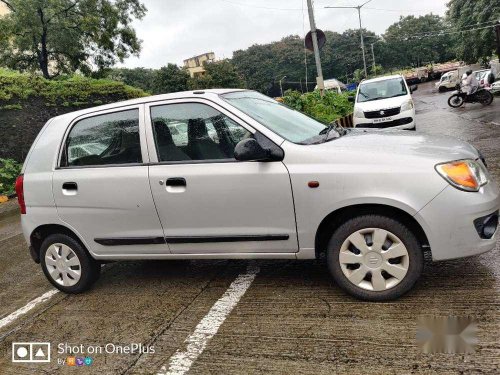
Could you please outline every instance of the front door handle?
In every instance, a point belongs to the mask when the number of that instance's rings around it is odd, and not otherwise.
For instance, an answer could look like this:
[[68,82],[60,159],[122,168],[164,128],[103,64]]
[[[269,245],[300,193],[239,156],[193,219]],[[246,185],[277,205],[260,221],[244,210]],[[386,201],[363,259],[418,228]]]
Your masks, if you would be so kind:
[[181,177],[177,177],[173,178],[168,178],[166,181],[166,186],[177,187],[186,187],[186,179]]
[[64,182],[62,185],[62,191],[64,195],[75,195],[77,194],[78,186],[76,182]]
[[76,182],[65,182],[64,184],[63,182],[62,188],[65,190],[77,190],[78,188],[78,186]]

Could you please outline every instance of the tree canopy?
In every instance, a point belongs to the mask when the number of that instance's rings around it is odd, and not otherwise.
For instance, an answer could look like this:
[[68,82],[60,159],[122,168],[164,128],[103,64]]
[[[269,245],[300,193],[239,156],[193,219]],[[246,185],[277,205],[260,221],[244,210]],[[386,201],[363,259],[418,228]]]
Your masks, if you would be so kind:
[[494,54],[495,46],[495,34],[493,25],[499,23],[500,17],[500,2],[497,0],[450,0],[448,7],[447,16],[451,25],[452,25],[458,30],[463,30],[478,29],[470,31],[455,34],[455,52],[459,58],[469,63],[477,62],[479,60],[485,60]]
[[415,67],[424,65],[430,62],[444,62],[454,57],[452,50],[453,40],[450,34],[436,35],[444,30],[448,26],[442,17],[436,15],[428,14],[420,17],[410,16],[400,18],[400,20],[389,27],[383,36],[385,43],[380,44],[375,47],[379,52],[381,58],[377,61],[385,66],[398,67]]
[[192,89],[225,88],[241,88],[245,87],[245,83],[233,65],[228,59],[204,64],[205,71],[204,75],[193,78],[189,80],[189,88]]
[[131,24],[133,18],[141,19],[147,10],[139,0],[0,0],[11,10],[8,14],[0,18],[0,64],[20,70],[41,71],[45,78],[51,78],[62,73],[71,73],[79,70],[86,74],[93,69],[100,69],[111,66],[132,54],[138,55],[141,44]]

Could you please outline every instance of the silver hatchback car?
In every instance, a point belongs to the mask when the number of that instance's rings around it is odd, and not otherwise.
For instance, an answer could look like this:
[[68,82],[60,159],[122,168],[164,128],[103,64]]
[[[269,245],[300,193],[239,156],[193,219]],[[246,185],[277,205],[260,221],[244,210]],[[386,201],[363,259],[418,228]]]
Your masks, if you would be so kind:
[[473,146],[452,138],[400,132],[349,130],[325,125],[256,92],[244,90],[208,90],[177,93],[138,99],[70,113],[51,119],[43,128],[32,146],[16,185],[22,216],[22,226],[33,259],[40,264],[49,281],[57,288],[68,293],[78,293],[87,289],[98,279],[101,262],[134,259],[325,259],[337,285],[357,298],[375,301],[394,299],[410,290],[423,270],[423,251],[430,251],[435,261],[469,256],[494,249],[500,201],[498,187],[488,174],[485,161]]

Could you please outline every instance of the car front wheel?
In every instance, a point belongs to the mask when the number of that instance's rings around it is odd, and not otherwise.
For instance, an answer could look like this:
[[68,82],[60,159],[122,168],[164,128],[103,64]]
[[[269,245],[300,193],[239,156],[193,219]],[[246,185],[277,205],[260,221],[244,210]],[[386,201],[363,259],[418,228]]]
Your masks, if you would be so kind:
[[391,300],[397,298],[410,290],[420,276],[423,268],[423,254],[415,235],[402,223],[392,218],[376,215],[365,215],[351,219],[343,224],[333,233],[327,249],[327,260],[330,271],[336,283],[346,292],[360,299],[372,301],[378,301]]
[[50,282],[58,289],[67,293],[80,293],[90,288],[94,282],[98,279],[100,272],[100,264],[92,258],[79,242],[71,237],[64,234],[54,234],[49,236],[43,241],[40,251],[41,266],[44,273]]

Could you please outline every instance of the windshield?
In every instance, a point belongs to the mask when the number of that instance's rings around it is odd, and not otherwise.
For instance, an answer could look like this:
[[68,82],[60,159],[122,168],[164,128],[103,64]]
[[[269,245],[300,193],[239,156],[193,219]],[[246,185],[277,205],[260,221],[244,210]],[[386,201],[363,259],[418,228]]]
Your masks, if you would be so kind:
[[377,100],[389,98],[406,95],[407,91],[405,83],[402,78],[393,78],[384,80],[371,82],[361,83],[359,89],[357,98],[357,102],[364,102]]
[[[298,111],[292,109],[262,94],[252,91],[239,91],[225,94],[221,97],[232,105],[285,139],[294,143],[307,144],[325,141],[326,125]],[[338,132],[331,130],[330,134],[339,136]]]

